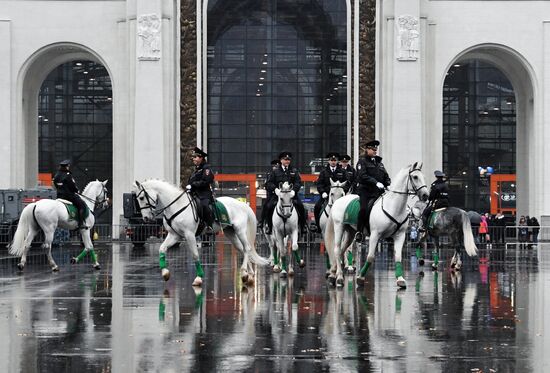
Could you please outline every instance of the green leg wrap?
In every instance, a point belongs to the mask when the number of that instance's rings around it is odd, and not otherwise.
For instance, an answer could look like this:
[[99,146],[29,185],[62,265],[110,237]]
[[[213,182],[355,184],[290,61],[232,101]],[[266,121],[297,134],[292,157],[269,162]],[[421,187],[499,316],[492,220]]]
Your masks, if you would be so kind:
[[330,260],[328,253],[325,252],[326,265],[326,269],[329,270],[331,269],[331,265]]
[[197,276],[202,278],[203,276],[204,278],[204,273],[200,260],[198,260],[195,262],[196,272]]
[[348,266],[352,266],[353,264],[353,253],[350,249],[347,254]]
[[282,269],[286,271],[287,271],[287,258],[288,257],[284,256],[280,259],[282,259]]
[[159,265],[161,270],[166,268],[167,267],[166,262],[166,253],[160,253],[159,256]]
[[164,321],[165,317],[165,309],[166,307],[162,299],[159,304],[159,321]]
[[402,305],[402,301],[400,296],[396,294],[395,302],[395,306],[396,312],[400,312],[401,310]]
[[98,258],[97,259],[97,255],[93,249],[90,249],[89,252],[93,263],[96,263]]
[[402,263],[400,262],[396,262],[395,267],[395,274],[396,278],[403,276],[403,272]]
[[274,265],[278,265],[279,263],[279,258],[278,251],[275,251],[274,256]]
[[293,249],[293,252],[295,259],[297,263],[300,263],[301,259],[301,258],[300,254],[298,250],[294,251]]
[[366,261],[363,267],[361,268],[360,273],[361,277],[364,277],[366,274],[369,268],[370,264],[370,262]]
[[434,250],[432,254],[433,256],[433,261],[435,265],[438,265],[439,261],[439,255],[437,250]]
[[77,262],[80,262],[83,258],[87,256],[88,252],[85,248],[76,258]]
[[416,254],[417,260],[423,259],[421,247],[420,249],[420,246],[417,246],[416,250]]

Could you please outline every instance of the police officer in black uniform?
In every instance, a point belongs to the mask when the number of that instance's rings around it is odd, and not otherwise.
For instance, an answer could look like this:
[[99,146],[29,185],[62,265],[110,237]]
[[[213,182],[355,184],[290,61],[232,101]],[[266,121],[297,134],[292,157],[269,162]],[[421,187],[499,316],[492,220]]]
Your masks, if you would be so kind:
[[365,143],[366,151],[365,157],[360,159],[356,167],[357,193],[360,197],[360,209],[358,219],[358,225],[355,240],[359,242],[363,241],[363,229],[368,223],[367,209],[371,200],[375,200],[384,193],[385,189],[390,185],[391,180],[382,162],[382,158],[376,155],[380,142],[376,140]]
[[429,197],[428,200],[429,201],[422,215],[422,225],[420,229],[421,232],[425,232],[429,217],[432,211],[437,209],[449,207],[449,188],[446,181],[446,175],[442,171],[436,170],[434,173],[436,180],[431,184]]
[[89,229],[84,224],[84,217],[87,206],[78,194],[78,189],[73,176],[69,169],[71,164],[70,160],[65,160],[59,163],[59,169],[55,175],[53,181],[54,186],[57,192],[57,198],[65,199],[73,203],[73,204],[77,209],[77,213],[78,229]]
[[[324,169],[322,169],[316,182],[318,192],[321,196],[315,205],[314,212],[315,219],[317,230],[317,232],[321,233],[321,229],[319,224],[321,212],[323,205],[327,202],[331,187],[331,178],[335,183],[336,181],[343,182],[347,182],[348,180],[345,170],[338,164],[339,154],[334,152],[331,152],[327,154],[329,162]],[[349,189],[349,183],[346,183],[344,189],[346,193]]]
[[349,187],[348,191],[353,194],[356,193],[356,171],[354,167],[350,164],[351,158],[350,156],[346,154],[340,157],[340,164],[346,173]]
[[299,171],[290,165],[292,154],[289,152],[281,152],[279,156],[280,165],[270,174],[268,179],[266,182],[266,189],[272,193],[272,197],[267,204],[267,212],[266,221],[267,223],[266,234],[271,234],[273,225],[272,218],[274,210],[278,200],[274,192],[276,188],[278,188],[280,183],[288,182],[288,183],[292,184],[295,195],[293,199],[298,215],[300,228],[304,234],[307,230],[306,223],[305,209],[302,202],[298,196],[298,193],[302,187],[302,183]]
[[270,176],[272,173],[274,171],[278,168],[280,164],[279,159],[275,159],[271,161],[271,169],[267,172],[266,177],[266,184],[265,182],[264,187],[266,190],[266,198],[262,201],[261,219],[258,226],[262,226],[266,221],[268,206],[268,202],[273,198],[274,192],[267,189],[267,180],[269,180]]
[[210,206],[214,201],[211,187],[214,182],[214,176],[210,167],[206,162],[207,153],[206,153],[199,148],[195,146],[192,156],[193,162],[195,166],[195,170],[190,177],[186,189],[192,192],[199,198],[202,209],[202,217],[204,222],[208,227],[212,228],[214,220],[213,214]]

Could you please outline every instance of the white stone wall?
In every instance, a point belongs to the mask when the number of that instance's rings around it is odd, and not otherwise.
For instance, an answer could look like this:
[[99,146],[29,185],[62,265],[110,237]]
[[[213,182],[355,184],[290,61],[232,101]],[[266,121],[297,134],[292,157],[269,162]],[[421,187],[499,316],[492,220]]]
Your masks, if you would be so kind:
[[[175,183],[179,181],[179,62],[178,0],[78,1],[42,1],[0,0],[0,127],[1,131],[0,146],[0,188],[27,188],[36,186],[38,165],[37,142],[37,98],[40,85],[49,72],[60,64],[77,59],[89,59],[102,63],[110,74],[113,90],[113,221],[117,222],[122,209],[121,201],[122,193],[130,190],[133,180],[151,177],[159,177]],[[136,50],[136,44],[143,40],[143,35],[138,35],[136,23],[139,15],[158,15],[160,26],[153,42],[158,58],[137,58],[144,54]]]
[[[550,92],[550,1],[464,1],[442,0],[379,0],[380,51],[377,66],[377,81],[380,85],[378,99],[377,134],[382,142],[381,151],[391,175],[410,161],[423,160],[427,173],[442,166],[442,88],[446,72],[458,59],[471,57],[484,59],[496,65],[510,78],[516,92],[518,133],[517,140],[518,213],[538,216],[550,213],[550,189],[544,187],[550,180],[550,171],[544,162],[550,158],[550,147],[544,145],[550,140],[548,124],[550,120],[550,107],[544,104],[546,92]],[[399,62],[396,52],[396,20],[403,15],[410,15],[419,19],[419,51],[417,60]]]

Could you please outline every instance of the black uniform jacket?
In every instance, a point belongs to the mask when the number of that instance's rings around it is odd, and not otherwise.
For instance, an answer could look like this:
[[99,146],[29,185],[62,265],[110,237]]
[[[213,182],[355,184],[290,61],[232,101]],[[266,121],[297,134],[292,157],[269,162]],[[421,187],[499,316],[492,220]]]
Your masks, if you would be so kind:
[[431,185],[430,189],[429,200],[434,203],[434,209],[442,208],[449,206],[449,188],[447,184],[444,180],[435,180]]
[[278,188],[281,183],[287,182],[292,184],[294,190],[297,197],[299,191],[302,187],[302,183],[300,175],[298,170],[291,166],[287,167],[286,173],[281,166],[277,167],[269,176],[266,182],[266,189],[270,192],[274,192],[276,188]]
[[57,192],[57,198],[60,198],[70,200],[74,195],[78,193],[78,189],[75,181],[70,171],[58,171],[55,175],[53,181],[55,187]]
[[214,176],[212,171],[207,163],[204,162],[196,166],[193,173],[188,180],[188,184],[192,186],[192,191],[201,199],[212,199],[212,193],[211,186],[214,182]]
[[350,188],[347,189],[351,189],[351,193],[354,193],[355,191],[356,175],[356,171],[354,167],[348,164],[346,168],[344,170],[346,173],[348,184],[346,185]]
[[376,195],[380,194],[380,191],[376,185],[379,181],[386,187],[390,186],[391,180],[382,162],[382,158],[375,155],[374,160],[369,157],[360,158],[356,168],[356,174],[357,190],[366,192],[370,194]]
[[[348,180],[347,175],[345,171],[341,166],[337,165],[335,168],[334,173],[331,169],[330,165],[327,165],[320,173],[316,183],[317,189],[320,195],[324,193],[330,194],[331,183],[330,180],[342,182],[347,182]],[[350,185],[348,182],[344,188],[346,192],[349,190]]]

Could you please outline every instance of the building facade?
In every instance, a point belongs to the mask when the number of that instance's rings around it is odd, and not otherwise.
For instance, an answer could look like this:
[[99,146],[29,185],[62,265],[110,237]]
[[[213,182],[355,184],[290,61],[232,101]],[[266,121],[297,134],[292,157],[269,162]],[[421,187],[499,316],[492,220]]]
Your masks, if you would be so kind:
[[[0,0],[0,124],[3,135],[0,139],[0,188],[31,188],[37,184],[37,173],[46,171],[63,154],[80,159],[78,153],[98,151],[101,144],[112,148],[113,221],[117,221],[122,209],[120,196],[136,181],[155,176],[176,183],[186,180],[191,164],[188,151],[197,144],[211,153],[213,166],[223,173],[257,172],[282,150],[293,151],[301,169],[328,151],[346,152],[358,160],[364,140],[375,137],[381,140],[380,152],[391,175],[411,162],[422,161],[430,181],[433,169],[442,169],[450,175],[457,206],[485,210],[495,195],[478,171],[490,167],[494,174],[514,174],[517,213],[539,216],[550,214],[550,191],[545,186],[550,176],[543,163],[549,158],[550,110],[544,105],[546,92],[550,92],[549,69],[550,3],[542,1],[424,0],[256,0],[163,1],[159,0],[102,0],[65,1]],[[111,139],[91,130],[87,141],[84,134],[95,124],[100,107],[102,128],[110,128],[105,118],[111,113]],[[82,145],[48,150],[61,137]],[[95,69],[82,67],[101,66],[108,76],[88,77]],[[80,123],[80,133],[69,135],[73,123]],[[82,166],[91,179],[96,173]],[[102,159],[109,156],[102,147]],[[73,88],[63,88],[70,80]],[[50,75],[62,66],[57,76]]]

